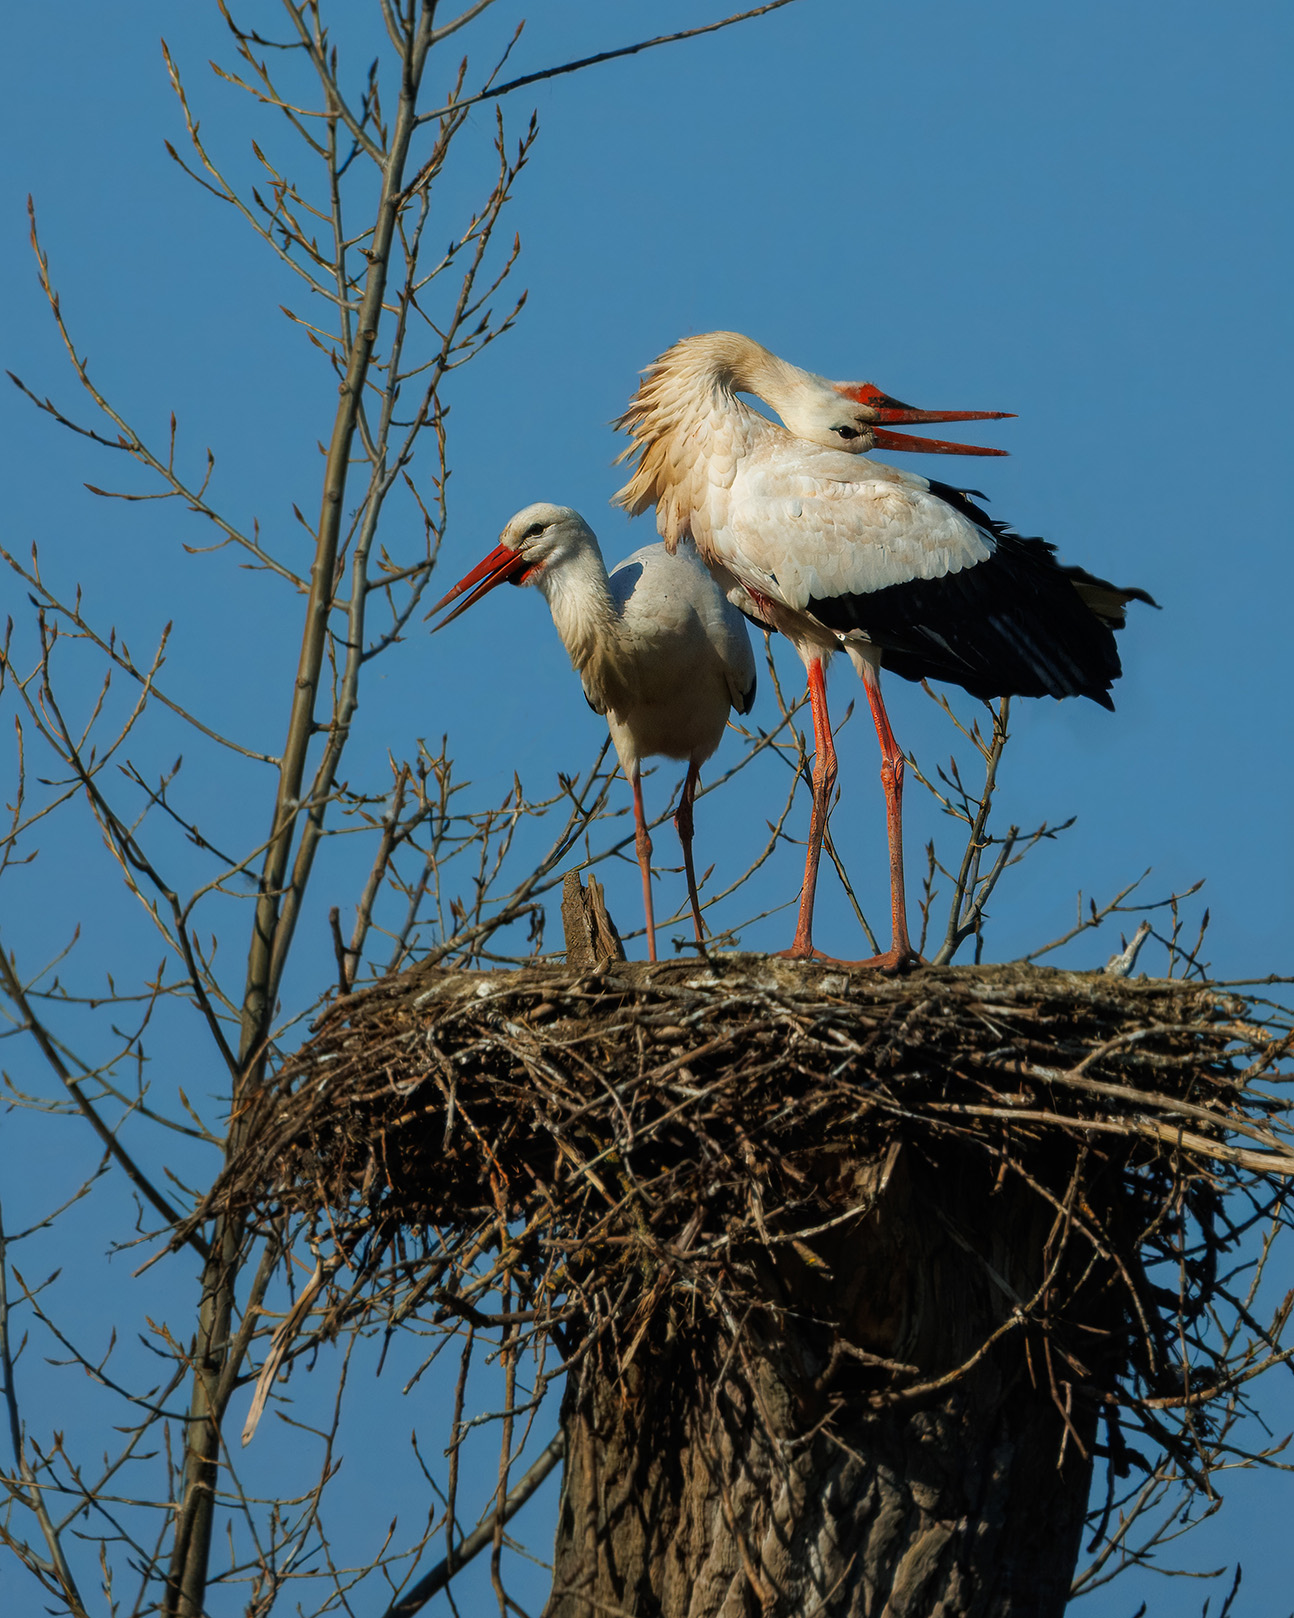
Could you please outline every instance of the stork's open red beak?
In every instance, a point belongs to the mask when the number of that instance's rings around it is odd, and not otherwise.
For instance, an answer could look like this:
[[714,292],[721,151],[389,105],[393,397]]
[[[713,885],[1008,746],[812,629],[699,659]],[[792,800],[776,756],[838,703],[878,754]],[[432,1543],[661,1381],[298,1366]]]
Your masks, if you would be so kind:
[[452,621],[501,583],[516,579],[527,571],[530,565],[522,552],[500,544],[457,584],[436,605],[427,616],[431,618],[466,591],[478,586],[455,610],[435,626],[434,633]]
[[1006,455],[1007,451],[947,441],[928,439],[885,431],[880,423],[912,424],[1012,418],[1015,413],[979,411],[926,411],[915,408],[893,398],[871,383],[856,384],[836,384],[837,389],[843,396],[868,407],[872,412],[874,442],[877,448],[911,452],[960,454],[987,456]]

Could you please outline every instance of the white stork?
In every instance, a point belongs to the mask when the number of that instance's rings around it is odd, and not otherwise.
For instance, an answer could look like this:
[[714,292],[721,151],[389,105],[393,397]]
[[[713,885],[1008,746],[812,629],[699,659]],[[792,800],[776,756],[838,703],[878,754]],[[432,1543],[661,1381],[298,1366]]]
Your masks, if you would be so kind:
[[567,507],[538,502],[517,513],[504,528],[498,545],[435,606],[434,614],[468,590],[473,591],[437,628],[441,628],[502,582],[536,585],[544,596],[591,708],[605,716],[622,769],[632,788],[638,860],[641,866],[649,959],[657,961],[650,864],[652,848],[645,821],[641,784],[641,760],[658,755],[689,762],[674,824],[680,837],[697,942],[705,943],[692,855],[693,807],[701,766],[718,748],[731,708],[747,714],[755,697],[756,667],[747,629],[739,612],[726,600],[688,542],[670,549],[657,543],[636,551],[607,573],[597,539],[580,515]]
[[[755,622],[788,636],[807,667],[815,734],[812,814],[797,930],[789,956],[812,957],[812,912],[821,844],[837,767],[825,697],[825,665],[842,648],[864,681],[881,747],[890,858],[893,938],[889,952],[863,964],[896,971],[917,960],[909,942],[904,897],[901,808],[903,761],[880,695],[881,666],[914,680],[932,678],[957,683],[973,695],[1086,696],[1110,709],[1109,687],[1121,671],[1112,630],[1123,626],[1127,601],[1152,598],[1059,565],[1044,540],[1019,536],[987,515],[965,491],[865,458],[872,448],[987,455],[1005,452],[888,432],[885,424],[995,419],[1004,412],[922,411],[895,401],[871,384],[835,383],[787,363],[742,334],[718,332],[681,340],[650,366],[620,423],[634,438],[635,475],[615,499],[633,516],[655,505],[659,532],[670,549],[690,538],[728,598]],[[755,394],[779,414],[784,427],[769,421],[737,396]]]

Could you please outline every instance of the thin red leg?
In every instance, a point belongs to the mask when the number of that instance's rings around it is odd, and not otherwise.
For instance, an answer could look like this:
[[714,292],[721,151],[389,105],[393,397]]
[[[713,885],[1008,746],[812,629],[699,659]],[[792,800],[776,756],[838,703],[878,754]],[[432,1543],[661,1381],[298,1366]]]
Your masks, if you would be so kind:
[[705,938],[695,876],[692,848],[693,834],[693,804],[699,781],[699,766],[690,763],[682,790],[678,809],[673,820],[682,846],[685,871],[697,942],[704,947]]
[[827,705],[823,663],[816,657],[808,665],[808,686],[815,737],[815,755],[812,779],[812,808],[804,878],[795,938],[792,947],[785,954],[791,958],[807,958],[816,956],[812,943],[812,921],[818,871],[830,800],[834,788],[838,770]]
[[639,768],[635,767],[631,783],[635,822],[635,845],[642,876],[647,942],[650,962],[656,962],[657,958],[651,878],[651,866],[652,846],[646,825]]
[[876,958],[873,964],[887,970],[899,970],[920,960],[909,942],[906,916],[902,832],[902,789],[904,773],[904,758],[892,732],[880,690],[879,672],[868,664],[861,670],[882,753],[881,775],[886,801],[891,887],[892,924],[892,944],[888,954]]

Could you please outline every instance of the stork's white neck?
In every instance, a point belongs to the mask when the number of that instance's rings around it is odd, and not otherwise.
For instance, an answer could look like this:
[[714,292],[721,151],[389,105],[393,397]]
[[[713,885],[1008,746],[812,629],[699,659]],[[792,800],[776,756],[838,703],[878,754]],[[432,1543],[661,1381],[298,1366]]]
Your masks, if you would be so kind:
[[623,682],[620,674],[622,637],[620,613],[610,591],[608,575],[597,542],[590,534],[588,540],[542,568],[535,576],[535,583],[545,597],[557,631],[577,672],[614,704],[615,693]]
[[730,396],[743,392],[754,393],[776,408],[782,398],[793,391],[803,374],[755,341],[737,333],[718,332],[680,342],[663,359],[662,368],[685,392],[695,395],[707,392],[705,384]]
[[753,393],[780,414],[793,411],[798,400],[816,387],[830,386],[823,380],[784,361],[758,343],[736,332],[715,332],[680,342],[659,361],[649,379],[656,397],[652,401],[659,428],[668,425],[685,431],[701,416],[721,417],[726,427],[744,435],[767,427],[766,420],[737,397],[741,393]]

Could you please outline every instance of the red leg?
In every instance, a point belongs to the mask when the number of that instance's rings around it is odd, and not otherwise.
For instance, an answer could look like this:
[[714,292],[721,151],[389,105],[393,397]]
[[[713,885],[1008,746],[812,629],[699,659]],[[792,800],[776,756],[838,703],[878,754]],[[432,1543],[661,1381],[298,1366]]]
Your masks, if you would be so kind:
[[648,953],[650,962],[656,962],[657,956],[651,881],[651,864],[652,846],[646,825],[639,768],[635,767],[631,783],[635,822],[635,847],[642,875]]
[[811,958],[818,954],[812,946],[812,921],[818,871],[830,800],[838,770],[826,699],[824,670],[821,659],[814,658],[808,666],[808,684],[815,739],[815,755],[812,779],[812,808],[804,878],[795,938],[789,951],[784,952],[789,958]]
[[882,753],[881,777],[886,799],[891,888],[892,924],[892,943],[889,952],[870,963],[889,971],[899,971],[920,960],[909,941],[906,916],[902,834],[902,790],[905,761],[891,729],[881,693],[879,672],[868,663],[861,670]]
[[695,764],[690,764],[682,790],[678,809],[674,818],[674,822],[682,847],[685,871],[697,942],[704,947],[705,937],[697,890],[692,851],[693,831],[693,803],[699,781],[699,767]]

